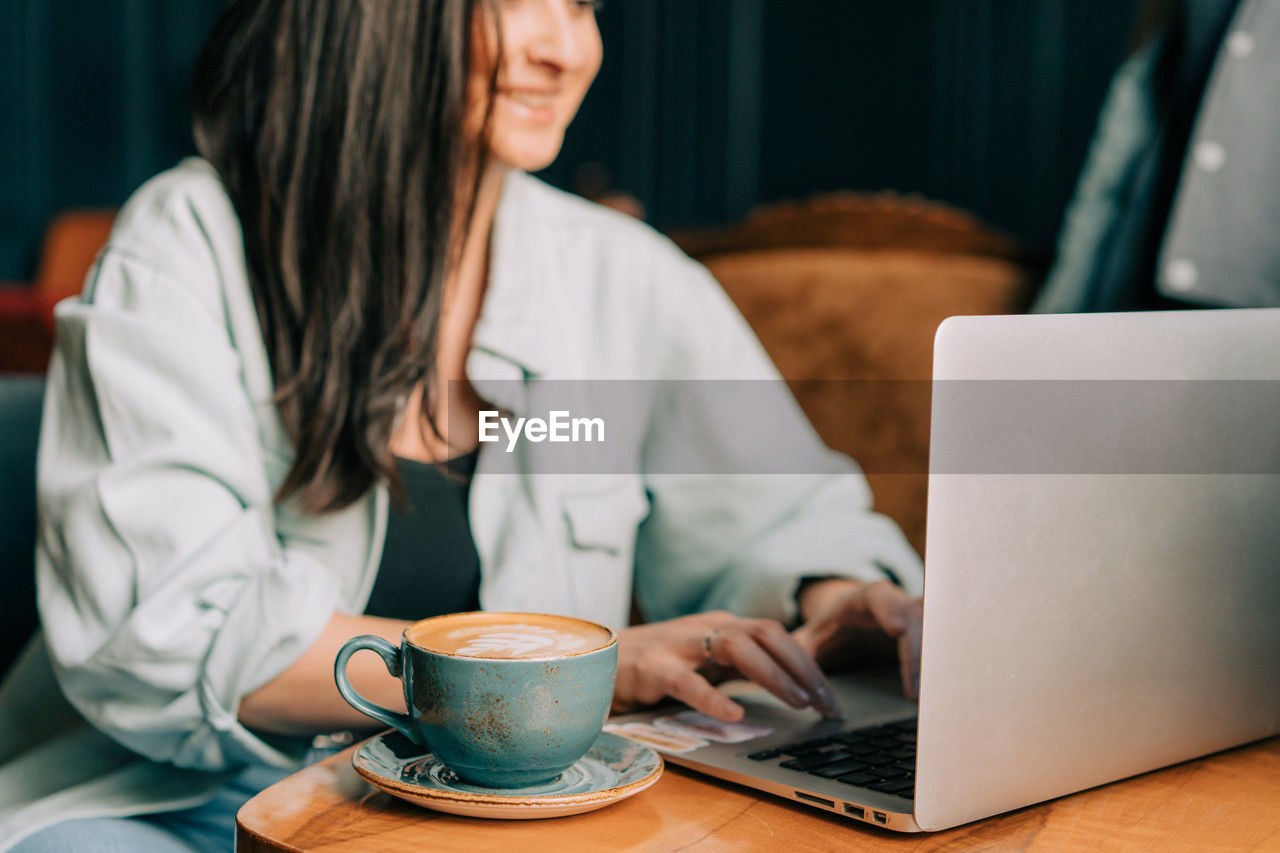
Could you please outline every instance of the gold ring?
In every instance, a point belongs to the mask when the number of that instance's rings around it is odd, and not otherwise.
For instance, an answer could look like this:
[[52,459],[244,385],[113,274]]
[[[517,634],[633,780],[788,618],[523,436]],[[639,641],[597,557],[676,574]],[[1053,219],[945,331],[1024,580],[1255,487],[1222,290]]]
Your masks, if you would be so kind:
[[707,661],[719,665],[712,650],[712,642],[718,633],[718,629],[710,629],[703,638],[702,643],[704,654]]

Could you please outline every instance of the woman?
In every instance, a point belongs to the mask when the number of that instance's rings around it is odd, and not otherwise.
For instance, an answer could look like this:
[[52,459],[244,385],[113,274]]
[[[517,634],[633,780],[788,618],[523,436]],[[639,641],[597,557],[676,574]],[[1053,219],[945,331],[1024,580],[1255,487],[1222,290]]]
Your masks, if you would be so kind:
[[[557,1],[237,0],[218,24],[197,69],[196,134],[202,155],[147,183],[129,203],[81,298],[60,304],[40,455],[39,583],[43,630],[0,694],[0,710],[21,736],[0,753],[25,771],[26,790],[1,778],[4,836],[24,850],[229,848],[234,810],[255,791],[316,756],[314,737],[372,726],[338,697],[331,674],[335,652],[349,636],[372,632],[396,641],[407,620],[469,607],[564,612],[605,621],[621,631],[616,709],[673,697],[724,720],[743,713],[708,680],[737,671],[797,706],[838,713],[814,656],[836,656],[871,627],[899,639],[908,691],[918,643],[920,566],[893,524],[869,512],[867,487],[854,467],[822,448],[788,397],[777,439],[823,461],[829,473],[784,477],[687,476],[651,465],[671,450],[720,450],[714,428],[735,413],[644,408],[632,473],[529,475],[516,455],[477,447],[480,411],[527,409],[535,379],[771,379],[777,374],[711,277],[643,225],[551,189],[524,174],[549,164],[602,59],[593,3]],[[350,668],[357,689],[386,706],[404,701],[377,659],[367,654]],[[626,628],[632,587],[650,624]]]

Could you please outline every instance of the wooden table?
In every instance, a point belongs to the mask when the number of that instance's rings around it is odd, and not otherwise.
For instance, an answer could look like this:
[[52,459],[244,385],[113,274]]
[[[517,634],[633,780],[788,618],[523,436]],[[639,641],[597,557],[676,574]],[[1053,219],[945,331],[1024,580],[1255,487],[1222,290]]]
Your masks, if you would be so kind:
[[581,816],[529,821],[488,821],[439,814],[402,802],[368,785],[352,770],[351,748],[283,780],[246,804],[237,818],[237,850],[246,853],[285,850],[352,851],[501,851],[507,853],[590,850],[662,851],[829,850],[1045,849],[1280,850],[1280,737],[940,833],[905,836],[853,822],[668,765],[663,778],[651,788],[621,803]]

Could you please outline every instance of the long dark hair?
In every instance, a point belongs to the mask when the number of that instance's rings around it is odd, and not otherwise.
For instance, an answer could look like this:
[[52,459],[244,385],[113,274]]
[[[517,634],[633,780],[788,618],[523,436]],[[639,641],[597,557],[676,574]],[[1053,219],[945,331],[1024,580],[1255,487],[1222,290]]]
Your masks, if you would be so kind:
[[[320,515],[352,504],[379,478],[389,483],[397,503],[405,498],[389,446],[400,400],[419,382],[432,386],[443,279],[465,233],[483,166],[479,145],[467,142],[468,96],[479,0],[235,0],[217,23],[197,62],[194,90],[194,133],[198,150],[217,169],[240,218],[252,291],[276,387],[273,400],[296,449],[295,461],[274,498],[278,503],[296,492],[301,511]],[[432,406],[424,393],[424,421],[434,431]]]

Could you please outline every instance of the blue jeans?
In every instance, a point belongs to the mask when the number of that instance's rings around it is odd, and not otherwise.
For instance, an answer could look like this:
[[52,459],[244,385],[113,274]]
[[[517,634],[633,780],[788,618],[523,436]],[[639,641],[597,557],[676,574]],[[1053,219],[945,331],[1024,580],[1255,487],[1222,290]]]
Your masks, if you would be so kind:
[[[289,775],[291,771],[260,765],[252,765],[217,790],[208,803],[187,809],[125,818],[95,818],[71,820],[48,827],[31,835],[13,847],[11,853],[138,853],[232,853],[234,847],[235,817],[240,807],[262,790]],[[312,749],[305,758],[308,764],[333,754],[337,749]]]

